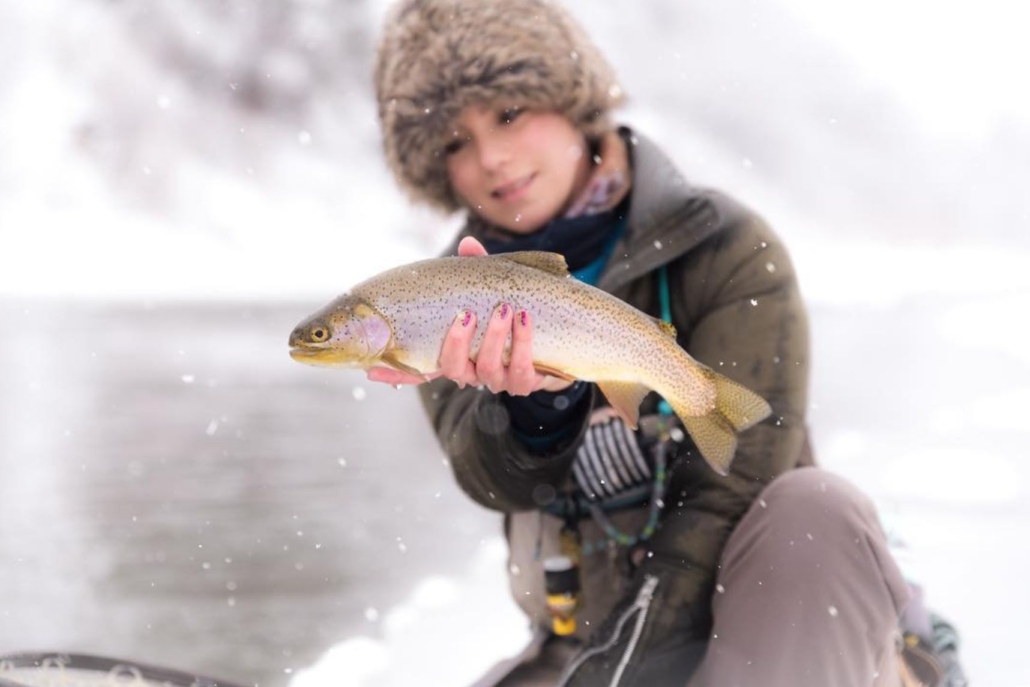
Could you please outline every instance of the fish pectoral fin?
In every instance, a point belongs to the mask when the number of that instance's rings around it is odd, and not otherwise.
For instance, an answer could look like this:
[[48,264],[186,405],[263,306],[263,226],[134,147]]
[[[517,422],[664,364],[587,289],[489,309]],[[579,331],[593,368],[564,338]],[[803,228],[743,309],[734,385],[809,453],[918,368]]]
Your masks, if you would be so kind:
[[570,276],[565,259],[561,254],[542,251],[515,251],[515,252],[500,254],[492,257],[508,260],[552,274],[561,277]]
[[380,360],[391,368],[411,375],[425,378],[427,376],[420,371],[398,360],[396,355],[396,351],[389,351],[380,356]]
[[636,429],[639,416],[639,407],[645,397],[651,390],[645,385],[635,382],[609,381],[597,381],[597,385],[615,411],[631,429]]
[[541,374],[547,375],[572,382],[579,379],[561,370],[546,365],[541,363],[534,363],[534,368]]

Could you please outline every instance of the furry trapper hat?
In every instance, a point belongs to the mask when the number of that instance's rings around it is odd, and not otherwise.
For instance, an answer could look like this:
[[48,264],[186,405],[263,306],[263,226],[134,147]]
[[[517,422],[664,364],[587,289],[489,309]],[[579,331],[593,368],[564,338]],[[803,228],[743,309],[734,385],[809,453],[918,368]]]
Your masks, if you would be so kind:
[[476,104],[499,104],[551,110],[562,113],[588,136],[598,136],[610,127],[608,112],[622,101],[622,92],[608,63],[569,14],[549,0],[399,0],[389,14],[379,48],[374,78],[386,158],[399,183],[416,200],[425,201],[447,212],[461,207],[448,180],[443,148],[456,119],[466,106]]

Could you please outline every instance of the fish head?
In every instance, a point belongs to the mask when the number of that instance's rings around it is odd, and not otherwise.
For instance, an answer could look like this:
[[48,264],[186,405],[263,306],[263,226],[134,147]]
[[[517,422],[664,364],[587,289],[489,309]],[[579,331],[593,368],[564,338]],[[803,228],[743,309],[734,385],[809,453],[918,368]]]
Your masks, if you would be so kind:
[[294,329],[289,338],[290,354],[297,361],[317,366],[344,367],[367,369],[376,363],[388,348],[393,337],[392,329],[387,319],[373,307],[359,298],[345,294],[302,322]]

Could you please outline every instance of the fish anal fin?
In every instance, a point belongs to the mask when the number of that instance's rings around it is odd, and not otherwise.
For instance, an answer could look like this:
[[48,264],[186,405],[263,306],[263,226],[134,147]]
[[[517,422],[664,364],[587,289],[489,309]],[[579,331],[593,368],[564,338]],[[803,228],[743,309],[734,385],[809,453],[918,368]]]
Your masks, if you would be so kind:
[[702,416],[689,416],[680,418],[705,461],[719,474],[725,476],[729,473],[730,466],[735,454],[737,443],[737,438],[732,426],[722,415],[714,411]]
[[577,381],[578,378],[575,377],[566,372],[539,362],[534,362],[534,367],[536,371],[542,374],[547,375],[568,381]]
[[379,360],[394,369],[410,375],[426,378],[424,373],[402,362],[398,358],[398,352],[394,349],[386,352],[380,356]]
[[561,254],[543,251],[516,251],[492,256],[499,259],[508,260],[561,277],[570,276],[565,259]]
[[742,385],[707,368],[702,368],[703,375],[712,385],[714,398],[709,406],[703,408],[694,407],[666,392],[665,397],[681,421],[705,460],[717,472],[722,475],[728,474],[737,446],[737,434],[753,426],[771,414],[771,407],[762,397]]
[[598,381],[597,385],[615,411],[630,428],[636,429],[638,422],[640,405],[645,397],[651,391],[648,387],[637,382],[611,381]]
[[768,417],[773,412],[767,401],[756,393],[736,382],[711,370],[706,371],[714,383],[716,395],[715,402],[715,409],[732,427],[738,433],[751,427]]

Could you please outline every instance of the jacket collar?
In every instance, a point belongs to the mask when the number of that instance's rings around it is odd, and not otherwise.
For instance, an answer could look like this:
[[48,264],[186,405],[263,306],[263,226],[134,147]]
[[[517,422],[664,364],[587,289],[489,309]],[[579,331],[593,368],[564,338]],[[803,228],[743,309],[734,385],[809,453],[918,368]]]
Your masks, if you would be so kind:
[[718,231],[722,225],[716,205],[708,192],[691,186],[669,158],[649,139],[623,127],[623,138],[629,142],[633,176],[627,232],[615,249],[598,286],[604,290],[611,291],[653,270],[678,258]]

